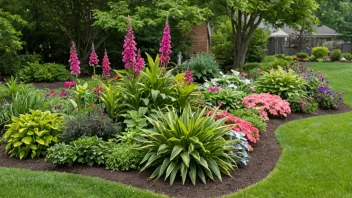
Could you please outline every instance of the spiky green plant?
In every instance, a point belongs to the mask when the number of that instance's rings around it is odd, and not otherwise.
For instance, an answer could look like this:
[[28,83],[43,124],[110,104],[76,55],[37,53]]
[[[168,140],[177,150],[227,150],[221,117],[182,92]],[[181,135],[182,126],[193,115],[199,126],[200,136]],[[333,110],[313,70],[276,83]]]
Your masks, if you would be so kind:
[[149,178],[157,179],[165,175],[165,180],[169,178],[171,186],[177,176],[181,176],[183,184],[188,176],[195,186],[197,176],[201,179],[203,183],[206,183],[206,177],[214,180],[214,175],[222,181],[222,173],[231,176],[230,171],[234,171],[237,162],[232,158],[237,156],[229,155],[227,152],[235,149],[229,144],[239,140],[226,140],[224,137],[231,131],[229,126],[223,125],[224,119],[215,121],[216,112],[211,116],[205,114],[205,109],[192,112],[191,107],[188,105],[180,116],[177,113],[174,109],[169,109],[165,115],[162,111],[158,111],[158,119],[148,118],[149,122],[155,127],[151,130],[145,130],[147,140],[143,142],[140,149],[146,151],[146,155],[140,164],[144,164],[142,171],[153,166],[155,170]]

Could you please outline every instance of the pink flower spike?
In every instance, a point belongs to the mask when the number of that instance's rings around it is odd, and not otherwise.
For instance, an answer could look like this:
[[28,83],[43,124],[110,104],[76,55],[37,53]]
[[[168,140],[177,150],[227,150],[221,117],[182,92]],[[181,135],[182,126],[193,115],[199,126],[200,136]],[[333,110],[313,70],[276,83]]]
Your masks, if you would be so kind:
[[76,83],[76,81],[65,81],[64,84],[65,87],[68,88],[73,87]]
[[64,97],[65,95],[66,97],[67,91],[65,88],[64,90],[60,92],[60,98]]
[[102,75],[106,77],[110,77],[110,69],[111,71],[110,63],[108,57],[108,55],[106,49],[105,50],[105,51],[102,64]]
[[77,52],[75,46],[74,42],[72,40],[72,45],[70,51],[70,57],[69,61],[70,65],[71,75],[76,75],[76,76],[80,74],[81,73],[80,68],[80,61],[79,61]]
[[165,26],[162,38],[160,45],[160,50],[159,48],[160,56],[160,62],[162,66],[166,66],[166,65],[170,60],[170,59],[169,55],[172,53],[171,48],[171,41],[170,28],[168,23],[168,19],[167,17],[165,24]]
[[98,56],[97,55],[95,51],[94,45],[92,42],[92,49],[89,59],[89,65],[91,66],[95,66],[99,64]]
[[136,52],[137,48],[136,47],[136,43],[134,40],[134,35],[133,30],[131,24],[131,19],[128,15],[128,26],[126,31],[127,33],[125,36],[124,43],[123,47],[124,49],[122,53],[123,57],[123,60],[121,60],[125,63],[124,67],[128,69],[129,68],[133,68],[136,62]]
[[192,83],[193,81],[192,75],[193,76],[191,71],[188,69],[190,68],[188,68],[185,73],[184,81],[185,85],[187,83]]
[[140,53],[140,49],[138,49],[138,52],[135,65],[134,64],[133,70],[138,74],[136,75],[140,75],[141,73],[141,71],[144,67],[145,62],[143,58],[142,58]]

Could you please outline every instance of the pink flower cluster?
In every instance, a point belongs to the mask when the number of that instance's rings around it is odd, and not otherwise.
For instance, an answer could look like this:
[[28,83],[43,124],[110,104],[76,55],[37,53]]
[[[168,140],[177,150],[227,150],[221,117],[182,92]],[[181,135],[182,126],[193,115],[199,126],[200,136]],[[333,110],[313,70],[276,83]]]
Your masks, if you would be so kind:
[[80,70],[80,61],[79,61],[77,52],[75,46],[74,42],[72,42],[72,45],[70,51],[70,57],[69,61],[70,65],[71,75],[76,75],[76,76],[80,74],[81,73]]
[[101,95],[102,90],[103,92],[103,87],[102,86],[98,86],[98,87],[93,88],[93,92],[98,94],[97,95],[99,98]]
[[140,50],[138,50],[138,55],[136,55],[136,50],[137,50],[136,46],[136,42],[134,40],[135,37],[134,36],[133,30],[131,24],[131,19],[132,18],[128,17],[128,22],[127,33],[125,36],[124,44],[123,47],[124,49],[122,53],[123,57],[123,60],[122,60],[125,64],[124,68],[125,67],[127,69],[131,68],[132,69],[138,74],[136,75],[140,75],[142,68],[143,70],[144,64],[144,60],[141,56],[140,54]]
[[169,55],[172,53],[171,48],[171,41],[170,28],[168,23],[168,19],[166,19],[164,30],[162,38],[160,45],[160,47],[159,52],[161,53],[160,56],[160,62],[162,66],[166,66],[166,65],[170,60],[170,59]]
[[102,64],[102,75],[106,77],[110,77],[110,69],[111,71],[110,63],[108,57],[107,51],[105,49],[105,51]]
[[287,115],[291,113],[290,105],[287,101],[283,100],[280,96],[276,95],[272,95],[268,93],[263,93],[261,94],[252,94],[248,96],[243,99],[243,104],[248,108],[254,109],[258,109],[260,113],[260,116],[267,120],[269,120],[268,115],[268,113],[275,116],[279,115],[282,116],[287,117]]
[[72,86],[76,85],[76,81],[65,81],[64,84],[65,87],[67,88],[74,87]]
[[210,92],[215,92],[220,93],[220,91],[219,86],[218,88],[215,84],[213,87],[209,87],[208,90]]
[[188,69],[187,69],[185,73],[185,75],[184,79],[183,79],[185,84],[188,83],[192,83],[193,81],[192,75],[193,76],[191,71]]
[[89,59],[89,65],[91,66],[95,66],[99,64],[98,56],[97,55],[95,51],[94,44],[92,44],[92,49]]

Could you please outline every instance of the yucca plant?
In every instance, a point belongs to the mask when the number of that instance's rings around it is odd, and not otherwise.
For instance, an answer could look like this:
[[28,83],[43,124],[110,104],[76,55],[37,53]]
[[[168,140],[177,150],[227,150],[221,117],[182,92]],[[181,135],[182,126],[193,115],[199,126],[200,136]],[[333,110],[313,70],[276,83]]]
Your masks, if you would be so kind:
[[48,111],[44,112],[37,110],[31,110],[29,114],[22,114],[18,117],[12,117],[12,123],[6,125],[8,128],[4,135],[0,140],[0,142],[7,141],[6,150],[10,157],[14,156],[20,158],[20,159],[25,158],[30,154],[32,158],[42,156],[40,155],[45,155],[47,148],[53,144],[58,142],[58,136],[61,131],[63,124],[63,118],[57,114],[53,114]]
[[158,111],[158,119],[148,118],[149,122],[155,127],[151,130],[145,130],[147,140],[142,143],[140,150],[146,151],[146,155],[142,161],[143,167],[141,171],[153,166],[155,170],[149,178],[157,179],[165,175],[165,180],[169,178],[171,186],[177,176],[181,176],[183,184],[187,178],[190,178],[191,182],[195,185],[197,176],[205,183],[207,177],[214,180],[214,175],[222,181],[222,173],[231,176],[230,172],[236,168],[235,156],[227,154],[235,148],[230,144],[239,140],[226,140],[224,137],[231,131],[229,126],[224,125],[224,119],[215,121],[215,113],[211,116],[205,113],[206,109],[196,111],[192,112],[191,107],[188,105],[180,116],[177,113],[174,109],[169,109],[165,115],[162,111]]

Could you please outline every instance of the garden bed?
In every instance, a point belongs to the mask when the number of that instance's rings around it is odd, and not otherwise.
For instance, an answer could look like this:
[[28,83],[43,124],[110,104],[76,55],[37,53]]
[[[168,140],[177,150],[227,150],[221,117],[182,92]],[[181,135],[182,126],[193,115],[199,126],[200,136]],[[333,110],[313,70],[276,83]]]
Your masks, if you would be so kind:
[[40,171],[50,171],[65,172],[98,177],[131,185],[140,188],[148,189],[159,193],[163,193],[173,197],[208,197],[219,196],[235,192],[239,190],[255,183],[266,177],[272,171],[279,159],[281,152],[280,147],[275,138],[274,131],[281,125],[290,121],[319,115],[336,114],[351,111],[352,109],[346,105],[341,105],[338,110],[323,110],[319,109],[316,113],[312,114],[292,113],[285,119],[272,119],[268,121],[267,132],[261,133],[261,141],[254,145],[254,150],[251,154],[251,158],[248,165],[239,169],[234,173],[232,178],[228,177],[223,177],[223,184],[219,181],[214,182],[210,181],[205,185],[198,181],[195,187],[188,181],[184,186],[179,178],[171,187],[168,183],[161,180],[155,181],[149,181],[150,171],[140,173],[137,171],[130,171],[124,172],[107,170],[102,167],[82,165],[75,165],[72,167],[58,167],[41,159],[33,159],[21,160],[14,158],[9,158],[5,151],[4,144],[0,146],[0,166],[6,167],[21,168]]

